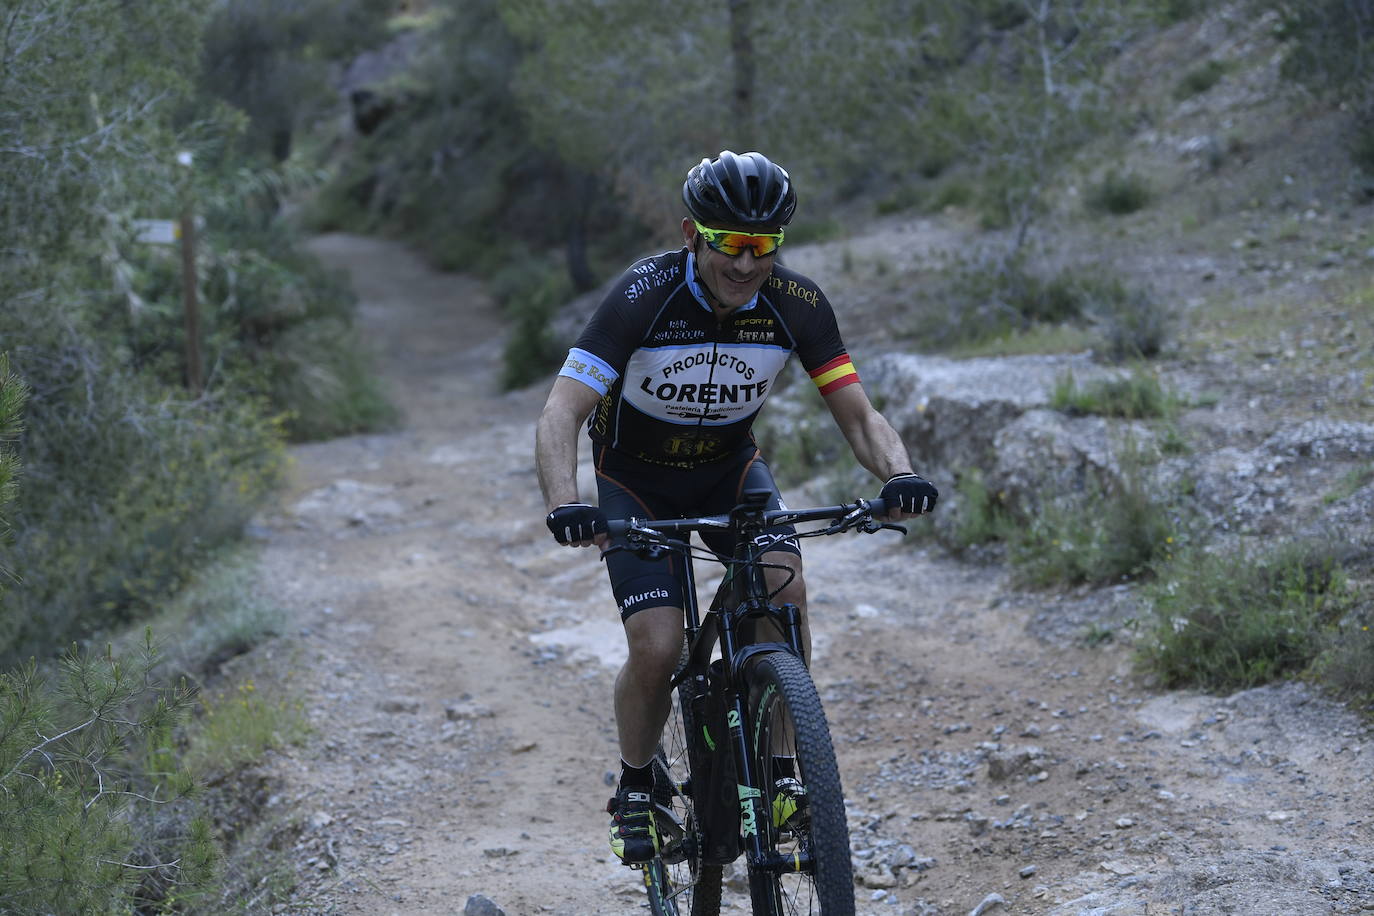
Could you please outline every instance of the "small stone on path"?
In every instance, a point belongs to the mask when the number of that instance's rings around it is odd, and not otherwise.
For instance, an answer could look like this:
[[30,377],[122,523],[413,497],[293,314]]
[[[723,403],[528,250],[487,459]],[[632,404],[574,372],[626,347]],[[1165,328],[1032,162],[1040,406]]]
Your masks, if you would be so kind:
[[463,916],[506,916],[506,912],[484,895],[477,894],[469,897],[463,912]]

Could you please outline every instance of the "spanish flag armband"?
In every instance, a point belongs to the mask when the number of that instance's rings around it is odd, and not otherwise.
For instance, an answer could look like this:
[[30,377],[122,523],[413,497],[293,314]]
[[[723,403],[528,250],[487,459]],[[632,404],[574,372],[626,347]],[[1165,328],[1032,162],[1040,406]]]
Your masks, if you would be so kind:
[[860,381],[858,374],[850,358],[847,353],[843,353],[818,368],[809,372],[821,395],[827,395],[843,387]]

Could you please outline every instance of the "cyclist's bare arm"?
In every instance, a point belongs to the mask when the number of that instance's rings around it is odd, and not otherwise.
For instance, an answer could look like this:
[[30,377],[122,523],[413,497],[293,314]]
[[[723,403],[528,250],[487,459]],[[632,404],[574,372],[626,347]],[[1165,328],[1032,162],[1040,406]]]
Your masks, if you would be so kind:
[[861,384],[846,385],[824,396],[826,404],[860,464],[882,482],[896,475],[914,473],[908,452],[894,428],[872,405]]
[[[571,378],[561,376],[556,378],[536,428],[536,455],[537,473],[548,512],[561,505],[580,502],[577,479],[577,448],[582,425],[600,399],[600,395],[588,386]],[[602,534],[594,541],[600,546],[606,539]],[[592,542],[581,542],[580,547]]]

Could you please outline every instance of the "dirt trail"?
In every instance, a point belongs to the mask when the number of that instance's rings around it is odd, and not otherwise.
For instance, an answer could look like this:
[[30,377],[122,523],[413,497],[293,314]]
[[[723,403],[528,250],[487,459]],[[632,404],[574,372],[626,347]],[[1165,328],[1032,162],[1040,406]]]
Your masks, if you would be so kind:
[[[338,235],[315,240],[317,254],[350,272],[362,300],[361,319],[406,418],[400,431],[299,447],[291,490],[264,520],[266,582],[293,616],[293,682],[305,685],[316,739],[279,763],[280,803],[299,820],[300,911],[346,914],[461,914],[471,895],[482,894],[511,915],[641,913],[634,875],[612,862],[603,837],[607,771],[615,757],[609,688],[623,643],[596,557],[555,546],[545,531],[534,472],[532,429],[545,389],[500,393],[501,324],[475,282],[434,272],[393,243]],[[1374,909],[1370,734],[1348,715],[1297,686],[1255,691],[1227,699],[1144,691],[1134,682],[1124,648],[1078,646],[1052,624],[1091,596],[1028,595],[1011,590],[995,569],[966,566],[891,536],[811,541],[807,554],[817,651],[815,668],[836,736],[851,814],[861,914],[989,913],[1064,914],[1352,913]]]

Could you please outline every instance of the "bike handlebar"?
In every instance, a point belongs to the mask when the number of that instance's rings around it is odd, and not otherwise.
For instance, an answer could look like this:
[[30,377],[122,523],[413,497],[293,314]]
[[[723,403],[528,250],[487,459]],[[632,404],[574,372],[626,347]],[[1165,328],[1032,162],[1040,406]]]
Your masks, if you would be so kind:
[[[761,510],[752,515],[760,520],[765,528],[814,521],[830,521],[833,525],[846,522],[845,531],[875,517],[882,518],[892,507],[887,500],[877,498],[869,500],[862,499],[850,504],[794,510],[790,509]],[[705,530],[722,531],[740,527],[731,514],[663,520],[633,518],[608,520],[608,533],[613,537],[622,536],[632,531],[648,529],[663,534],[683,534]]]

